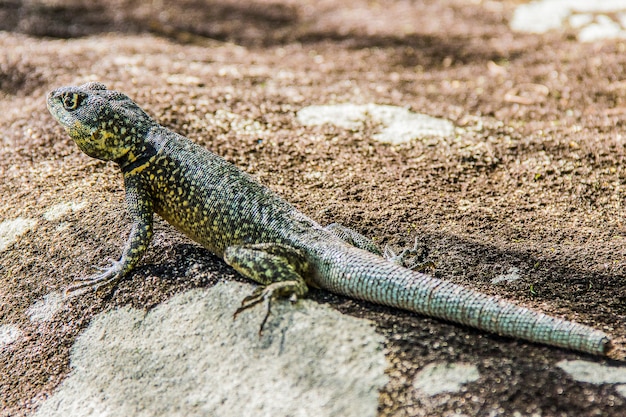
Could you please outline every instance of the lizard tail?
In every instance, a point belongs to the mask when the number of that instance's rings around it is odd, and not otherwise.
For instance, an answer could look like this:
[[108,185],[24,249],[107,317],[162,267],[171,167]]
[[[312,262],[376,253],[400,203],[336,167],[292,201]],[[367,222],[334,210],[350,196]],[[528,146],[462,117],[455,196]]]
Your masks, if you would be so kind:
[[355,248],[347,248],[334,253],[331,259],[327,259],[323,282],[317,283],[322,287],[347,296],[399,308],[469,326],[497,334],[598,355],[609,355],[614,348],[609,336],[603,332],[584,325],[554,317],[522,307],[496,297],[486,295],[459,285],[406,269],[391,263],[373,254],[357,249],[360,256],[356,256]]

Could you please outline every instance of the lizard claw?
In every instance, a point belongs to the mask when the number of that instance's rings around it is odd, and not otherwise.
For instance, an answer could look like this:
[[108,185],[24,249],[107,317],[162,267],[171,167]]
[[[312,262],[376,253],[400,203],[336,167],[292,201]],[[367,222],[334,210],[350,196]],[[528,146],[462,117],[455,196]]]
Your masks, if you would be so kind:
[[102,273],[94,276],[76,278],[64,291],[66,297],[72,297],[87,292],[88,287],[92,287],[92,290],[98,291],[111,286],[118,282],[122,275],[121,276],[122,263],[118,261],[113,261],[113,264],[107,268],[97,268],[102,270]]
[[262,321],[259,328],[258,334],[261,336],[264,327],[271,312],[271,303],[273,296],[273,291],[267,287],[260,287],[255,289],[253,293],[243,299],[240,307],[234,312],[233,316],[233,320],[236,319],[237,315],[241,312],[250,308],[261,302],[266,301],[266,310]]
[[397,259],[397,255],[393,249],[387,244],[384,249],[383,253],[383,257],[389,261],[396,263],[395,262],[396,257]]
[[416,261],[414,261],[409,264],[405,266],[405,268],[418,272],[425,272],[429,270],[434,270],[436,265],[433,261],[429,261],[421,263]]
[[266,287],[257,287],[251,295],[247,296],[242,300],[241,305],[234,313],[233,318],[235,319],[238,314],[243,311],[247,309],[252,307],[262,301],[263,301],[263,294]]
[[95,276],[91,276],[75,278],[73,282],[82,282],[93,281],[97,277],[104,274],[108,271],[112,269],[119,268],[121,267],[121,262],[117,261],[112,258],[108,258],[107,261],[112,265],[108,267],[104,267],[97,265],[92,265],[91,267],[101,272],[102,273]]
[[385,246],[383,254],[384,258],[393,263],[402,267],[419,272],[434,268],[434,263],[430,261],[422,263],[416,259],[423,256],[423,253],[421,253],[418,238],[416,235],[413,247],[402,250],[398,255],[389,245]]
[[[104,267],[96,265],[92,265],[92,269],[93,268],[103,273],[119,264],[121,264],[122,263],[112,258],[107,258],[107,262],[111,264],[112,265],[108,267]],[[92,277],[89,277],[85,278],[79,278],[76,280],[90,280],[91,278]]]
[[307,289],[303,282],[295,281],[278,281],[270,284],[264,287],[258,287],[248,296],[243,299],[241,305],[232,316],[234,320],[239,313],[252,307],[262,302],[266,303],[265,313],[258,332],[260,337],[271,312],[271,304],[274,299],[280,297],[287,297],[293,303],[297,302],[298,296],[302,296],[306,293]]
[[407,259],[411,256],[417,256],[417,251],[415,248],[405,249],[398,254],[388,245],[386,245],[383,254],[384,258],[391,262],[400,266],[407,267]]

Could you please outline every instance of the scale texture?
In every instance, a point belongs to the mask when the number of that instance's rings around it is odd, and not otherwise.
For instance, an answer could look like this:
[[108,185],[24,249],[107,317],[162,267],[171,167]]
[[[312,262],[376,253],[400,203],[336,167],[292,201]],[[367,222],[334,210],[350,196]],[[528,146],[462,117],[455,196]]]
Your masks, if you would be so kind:
[[263,285],[243,302],[240,311],[261,302],[266,302],[268,315],[271,301],[277,297],[297,298],[306,294],[310,285],[351,297],[408,310],[466,325],[505,336],[601,355],[607,354],[613,347],[608,334],[587,326],[549,316],[473,290],[401,267],[402,259],[385,259],[375,244],[353,230],[334,224],[324,228],[297,210],[283,199],[225,160],[183,137],[159,125],[124,94],[109,90],[101,83],[89,83],[78,87],[63,87],[51,92],[48,97],[48,108],[82,150],[94,158],[114,161],[120,166],[125,182],[127,208],[133,220],[131,233],[120,259],[101,274],[77,280],[67,290],[74,294],[89,288],[110,288],[133,269],[146,251],[152,235],[152,220],[154,211],[189,237],[222,258],[243,275]]

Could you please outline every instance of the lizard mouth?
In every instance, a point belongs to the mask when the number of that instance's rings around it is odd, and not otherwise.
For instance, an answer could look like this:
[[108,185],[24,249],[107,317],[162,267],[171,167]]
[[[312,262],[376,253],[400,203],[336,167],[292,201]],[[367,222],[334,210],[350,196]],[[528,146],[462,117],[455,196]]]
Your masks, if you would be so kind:
[[48,92],[46,100],[46,102],[49,109],[53,101],[58,95],[58,94],[57,90],[51,90],[53,91]]
[[63,114],[62,108],[60,100],[60,95],[57,89],[49,92],[47,96],[46,104],[49,111],[55,118],[65,126],[65,124],[62,116]]
[[50,113],[65,129],[69,134],[69,127],[73,124],[70,116],[67,111],[65,111],[61,102],[60,94],[57,89],[49,93],[47,97],[47,107]]

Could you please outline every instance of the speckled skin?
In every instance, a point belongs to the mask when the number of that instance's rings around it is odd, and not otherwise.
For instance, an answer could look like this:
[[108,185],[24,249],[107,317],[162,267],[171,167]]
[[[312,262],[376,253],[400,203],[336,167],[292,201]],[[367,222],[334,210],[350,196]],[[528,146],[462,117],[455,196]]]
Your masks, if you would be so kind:
[[297,298],[305,295],[309,286],[320,287],[343,295],[400,308],[471,326],[498,334],[601,355],[608,353],[612,347],[609,335],[586,326],[548,316],[478,292],[407,269],[399,265],[403,259],[384,259],[375,244],[356,232],[336,224],[323,228],[248,175],[216,155],[158,124],[126,96],[97,83],[89,83],[79,87],[64,87],[51,92],[47,100],[49,110],[84,152],[98,159],[115,161],[120,167],[124,177],[128,210],[133,220],[131,233],[120,260],[99,275],[78,280],[67,289],[70,293],[86,288],[110,288],[133,269],[146,251],[151,238],[153,213],[157,213],[186,235],[219,256],[243,275],[264,285],[242,302],[240,311],[262,301],[268,304],[263,324],[267,318],[271,300],[277,297]]

